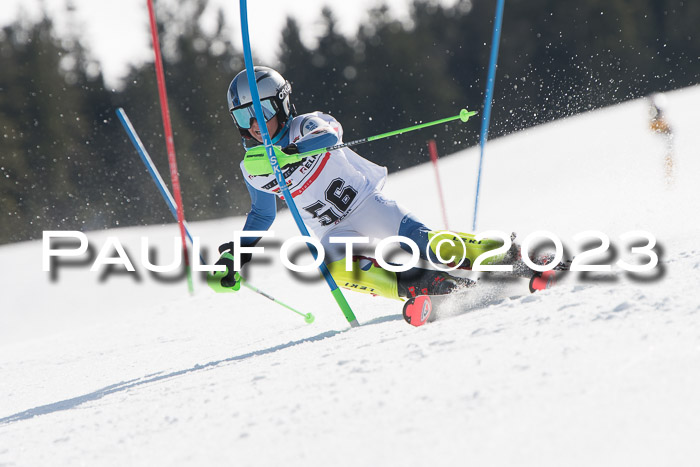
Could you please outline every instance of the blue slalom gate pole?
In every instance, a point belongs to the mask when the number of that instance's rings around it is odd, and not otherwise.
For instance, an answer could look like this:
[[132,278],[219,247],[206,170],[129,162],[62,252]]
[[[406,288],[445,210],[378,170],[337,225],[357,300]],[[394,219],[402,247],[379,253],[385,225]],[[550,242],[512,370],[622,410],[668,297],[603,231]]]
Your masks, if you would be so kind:
[[502,22],[505,0],[498,0],[494,24],[492,39],[492,43],[487,84],[480,136],[480,155],[474,209],[472,230],[476,231],[477,213],[479,200],[481,177],[485,148],[487,141],[495,80]]
[[[118,117],[136,150],[159,190],[174,218],[178,220],[176,203],[151,158],[137,134],[124,110],[121,107],[116,110]],[[255,287],[249,284],[242,278],[240,278],[240,283],[249,289],[286,308],[304,317],[306,322],[310,324],[314,321],[315,317],[310,313],[305,314],[297,310]],[[183,218],[183,224],[186,234],[191,244],[195,244],[187,223]],[[200,253],[200,264],[205,264],[204,259]]]
[[[311,237],[301,217],[297,207],[287,186],[286,181],[275,156],[271,140],[263,114],[255,75],[250,42],[247,12],[247,0],[240,0],[241,31],[243,44],[245,66],[254,110],[268,158],[277,182],[283,194],[285,200],[302,235]],[[360,326],[341,290],[337,285],[326,265],[322,261],[319,268],[330,289],[332,294],[351,327]],[[307,243],[315,260],[318,252]]]
[[[177,216],[177,210],[175,201],[149,155],[140,139],[136,133],[130,121],[122,108],[117,108],[116,113],[136,150],[159,190],[173,216]],[[186,221],[183,221],[185,228],[185,232],[191,243],[193,240],[188,227]]]

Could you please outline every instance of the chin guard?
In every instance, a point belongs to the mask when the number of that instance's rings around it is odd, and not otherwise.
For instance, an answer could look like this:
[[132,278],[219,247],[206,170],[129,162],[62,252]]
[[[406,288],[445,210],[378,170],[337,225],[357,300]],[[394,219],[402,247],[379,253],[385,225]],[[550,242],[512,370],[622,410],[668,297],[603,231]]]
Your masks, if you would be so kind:
[[[274,173],[264,145],[259,145],[247,150],[244,157],[244,166],[247,172],[251,175],[268,175]],[[299,162],[303,159],[297,154],[287,154],[283,152],[279,146],[273,146],[274,156],[280,168],[283,168],[288,165]]]

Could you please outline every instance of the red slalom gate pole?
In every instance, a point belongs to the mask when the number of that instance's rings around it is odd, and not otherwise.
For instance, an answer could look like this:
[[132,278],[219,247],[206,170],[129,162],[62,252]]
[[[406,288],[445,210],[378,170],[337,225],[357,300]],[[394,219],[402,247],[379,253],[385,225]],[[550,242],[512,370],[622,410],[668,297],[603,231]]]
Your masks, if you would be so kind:
[[182,240],[182,245],[188,283],[188,288],[191,294],[193,291],[193,287],[190,264],[187,246],[184,213],[181,191],[177,167],[175,149],[168,104],[162,60],[158,36],[156,20],[152,0],[147,0],[152,37],[155,59],[155,64],[159,94],[160,104],[164,129],[172,187],[177,210],[177,219]]
[[441,181],[438,168],[438,157],[437,148],[435,140],[431,139],[428,143],[429,150],[431,159],[434,167],[438,188],[438,192],[441,205],[444,224],[444,229],[449,230],[445,205]]

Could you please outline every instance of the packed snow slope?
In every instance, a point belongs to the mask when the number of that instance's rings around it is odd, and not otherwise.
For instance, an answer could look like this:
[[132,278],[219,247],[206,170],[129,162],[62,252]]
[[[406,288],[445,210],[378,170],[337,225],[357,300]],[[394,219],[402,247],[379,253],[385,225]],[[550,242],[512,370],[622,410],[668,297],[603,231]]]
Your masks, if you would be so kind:
[[[688,466],[700,464],[700,292],[700,183],[700,87],[667,94],[666,117],[673,130],[673,182],[665,180],[666,141],[649,130],[648,102],[640,100],[548,124],[489,142],[486,152],[478,229],[518,232],[520,239],[537,230],[553,231],[574,254],[589,240],[574,240],[575,234],[595,229],[611,237],[612,251],[591,259],[596,263],[644,262],[619,235],[644,229],[657,237],[660,263],[650,274],[630,275],[613,266],[615,274],[569,273],[554,289],[530,295],[524,280],[502,285],[484,279],[477,289],[446,304],[439,321],[417,329],[406,324],[400,316],[401,303],[346,292],[362,327],[350,329],[323,282],[311,275],[300,279],[282,267],[278,255],[279,242],[297,234],[288,212],[279,215],[265,254],[248,269],[249,282],[316,319],[313,324],[251,291],[216,295],[197,278],[193,297],[182,280],[165,283],[153,279],[141,265],[141,237],[145,235],[159,254],[158,264],[171,262],[176,225],[118,229],[88,234],[96,255],[110,236],[120,239],[139,274],[88,270],[91,263],[58,267],[55,280],[42,270],[40,241],[0,247],[2,306],[0,317],[0,465],[320,465],[533,465]],[[451,229],[470,229],[479,152],[474,148],[440,159]],[[434,228],[443,228],[432,167],[427,164],[392,175],[385,190]],[[243,225],[243,217],[191,225],[210,252]],[[360,150],[371,158],[371,145]]]

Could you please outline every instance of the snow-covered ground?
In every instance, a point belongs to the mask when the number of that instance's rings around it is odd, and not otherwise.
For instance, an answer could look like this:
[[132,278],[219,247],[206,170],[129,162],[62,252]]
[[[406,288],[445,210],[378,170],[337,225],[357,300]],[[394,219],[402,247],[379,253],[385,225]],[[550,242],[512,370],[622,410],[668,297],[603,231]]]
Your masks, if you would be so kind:
[[[597,258],[601,262],[635,258],[619,235],[643,229],[657,236],[660,264],[646,276],[569,274],[553,289],[530,296],[525,280],[502,286],[486,282],[467,296],[447,302],[440,320],[418,329],[403,322],[400,303],[346,292],[362,326],[351,330],[321,280],[298,280],[282,267],[271,242],[269,260],[250,267],[249,282],[317,319],[313,324],[246,289],[234,295],[215,295],[197,278],[193,297],[182,280],[169,285],[154,280],[137,264],[140,275],[90,273],[87,266],[59,268],[55,283],[42,270],[40,241],[0,247],[2,310],[0,314],[0,465],[634,465],[698,465],[700,461],[700,291],[700,185],[696,182],[700,169],[700,87],[668,94],[667,117],[674,131],[674,183],[668,187],[664,178],[665,140],[649,131],[648,103],[641,100],[563,120],[489,142],[482,184],[479,230],[517,231],[521,239],[536,230],[551,230],[575,254],[579,246],[572,236],[589,229],[609,235],[617,255]],[[470,229],[478,152],[471,148],[440,160],[451,229]],[[391,176],[386,190],[428,223],[443,228],[432,168],[427,164]],[[172,256],[172,238],[179,235],[175,225],[90,232],[91,245],[98,251],[109,236],[117,236],[135,263],[140,263],[140,236],[148,236],[166,263]],[[211,251],[242,225],[242,218],[191,224],[192,230]],[[291,217],[285,211],[273,226],[278,240],[297,235]],[[360,151],[371,158],[369,145]]]

